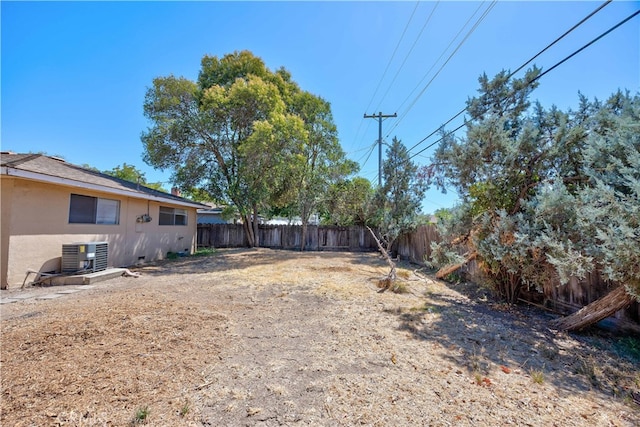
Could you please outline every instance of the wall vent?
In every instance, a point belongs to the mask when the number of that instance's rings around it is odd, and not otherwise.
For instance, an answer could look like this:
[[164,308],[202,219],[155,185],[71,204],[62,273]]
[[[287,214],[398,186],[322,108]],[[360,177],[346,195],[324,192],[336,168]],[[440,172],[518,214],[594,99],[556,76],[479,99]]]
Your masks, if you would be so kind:
[[108,242],[88,242],[82,243],[63,244],[62,251],[62,273],[89,273],[101,271],[107,269],[108,261]]

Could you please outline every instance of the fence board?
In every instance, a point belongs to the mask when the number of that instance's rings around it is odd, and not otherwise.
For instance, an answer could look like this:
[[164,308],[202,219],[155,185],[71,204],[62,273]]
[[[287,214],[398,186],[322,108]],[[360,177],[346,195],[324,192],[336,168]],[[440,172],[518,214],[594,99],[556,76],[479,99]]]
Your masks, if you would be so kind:
[[[306,230],[305,241],[305,250],[312,251],[377,251],[377,246],[366,228],[357,226],[350,227],[317,226],[309,225]],[[229,248],[234,247],[245,247],[248,241],[242,225],[232,224],[198,224],[197,237],[197,243],[199,247]],[[296,225],[259,225],[258,232],[260,247],[279,249],[299,249],[302,241],[302,226]]]
[[414,263],[421,265],[424,265],[426,260],[431,256],[431,242],[439,242],[440,240],[434,225],[424,225],[419,227],[411,233],[400,236],[396,241],[394,247],[394,251],[403,259],[407,259]]

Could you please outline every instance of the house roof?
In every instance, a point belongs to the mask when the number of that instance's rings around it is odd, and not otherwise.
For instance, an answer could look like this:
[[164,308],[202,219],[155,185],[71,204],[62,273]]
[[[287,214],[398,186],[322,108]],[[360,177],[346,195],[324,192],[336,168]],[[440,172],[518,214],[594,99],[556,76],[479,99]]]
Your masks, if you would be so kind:
[[0,166],[2,175],[19,177],[37,181],[99,191],[150,200],[169,202],[180,205],[198,208],[206,208],[207,206],[184,198],[115,177],[99,172],[68,163],[62,159],[39,154],[19,154],[3,152],[0,155]]

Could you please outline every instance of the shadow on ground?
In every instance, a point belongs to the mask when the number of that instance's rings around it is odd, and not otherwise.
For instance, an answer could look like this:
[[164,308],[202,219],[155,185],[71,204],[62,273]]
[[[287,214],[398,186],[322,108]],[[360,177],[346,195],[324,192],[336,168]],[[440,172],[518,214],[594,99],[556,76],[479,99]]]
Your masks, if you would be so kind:
[[531,376],[533,382],[548,383],[567,393],[579,393],[591,390],[612,397],[617,397],[629,402],[634,407],[634,396],[640,396],[640,351],[634,347],[640,345],[639,338],[617,336],[595,329],[579,334],[571,334],[550,328],[550,321],[558,316],[527,306],[510,306],[496,301],[486,292],[474,284],[460,284],[428,287],[423,307],[409,311],[395,311],[401,323],[399,329],[408,332],[416,339],[441,345],[451,350],[448,357],[455,366],[466,368],[471,375],[490,376],[496,369],[511,370],[518,369]]

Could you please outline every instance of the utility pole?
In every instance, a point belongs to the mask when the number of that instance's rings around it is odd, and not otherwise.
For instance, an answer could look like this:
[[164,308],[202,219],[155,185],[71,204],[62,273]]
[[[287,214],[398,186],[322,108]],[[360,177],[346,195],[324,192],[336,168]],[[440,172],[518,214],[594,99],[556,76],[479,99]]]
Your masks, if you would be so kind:
[[379,156],[379,163],[378,167],[379,171],[378,176],[378,186],[381,187],[382,173],[382,118],[393,118],[397,117],[397,112],[392,115],[383,115],[381,111],[376,115],[370,115],[364,114],[364,118],[377,118],[379,123],[379,136],[378,140]]

